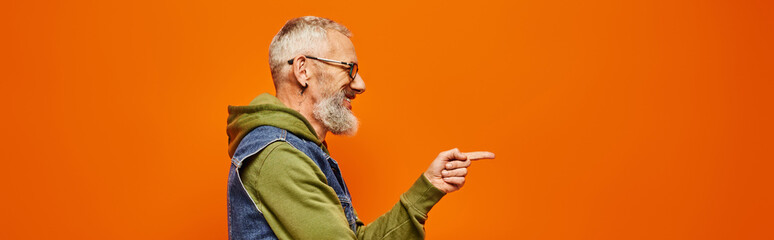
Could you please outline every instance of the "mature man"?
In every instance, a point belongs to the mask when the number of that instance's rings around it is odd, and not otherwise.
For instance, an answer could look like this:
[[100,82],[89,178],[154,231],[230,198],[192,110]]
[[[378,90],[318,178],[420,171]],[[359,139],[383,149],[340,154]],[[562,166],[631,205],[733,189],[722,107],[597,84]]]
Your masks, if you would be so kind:
[[419,239],[424,237],[424,223],[431,208],[447,193],[455,191],[463,186],[470,160],[493,158],[494,154],[487,152],[462,153],[456,149],[441,152],[392,209],[367,226],[358,219],[349,192],[340,172],[337,162],[330,157],[325,140],[327,133],[354,135],[359,122],[352,112],[351,100],[365,91],[365,84],[358,72],[358,62],[349,29],[328,19],[309,16],[289,20],[274,38],[269,48],[270,69],[276,90],[276,97],[265,93],[258,96],[247,106],[230,106],[227,130],[232,164],[228,181],[228,222],[230,239]]

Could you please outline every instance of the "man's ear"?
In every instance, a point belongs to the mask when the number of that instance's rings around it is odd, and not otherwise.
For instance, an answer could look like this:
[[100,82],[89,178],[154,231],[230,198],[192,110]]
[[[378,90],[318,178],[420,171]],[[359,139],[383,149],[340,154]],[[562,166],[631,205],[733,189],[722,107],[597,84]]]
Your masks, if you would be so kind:
[[307,58],[303,55],[299,55],[293,59],[292,70],[296,80],[303,90],[308,86],[311,74],[309,67],[311,67],[306,63]]

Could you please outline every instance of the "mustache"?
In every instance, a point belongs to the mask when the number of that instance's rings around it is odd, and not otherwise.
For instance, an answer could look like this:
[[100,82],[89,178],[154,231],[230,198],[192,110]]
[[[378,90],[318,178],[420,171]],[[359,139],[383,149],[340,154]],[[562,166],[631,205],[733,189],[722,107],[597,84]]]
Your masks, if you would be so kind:
[[356,94],[356,92],[352,90],[345,89],[341,89],[343,90],[336,92],[333,96],[333,97],[340,98],[354,98]]

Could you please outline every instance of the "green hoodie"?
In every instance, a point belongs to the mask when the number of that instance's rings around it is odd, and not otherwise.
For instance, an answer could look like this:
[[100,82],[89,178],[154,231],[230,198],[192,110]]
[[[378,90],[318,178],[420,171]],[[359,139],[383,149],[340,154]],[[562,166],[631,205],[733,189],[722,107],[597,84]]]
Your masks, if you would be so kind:
[[[280,141],[272,143],[259,153],[247,159],[240,170],[241,178],[245,188],[279,239],[424,239],[424,223],[431,208],[444,196],[444,192],[436,188],[421,174],[410,189],[400,196],[400,201],[389,211],[367,226],[358,218],[356,232],[351,231],[337,196],[333,189],[327,185],[327,180],[317,165],[301,151],[294,148],[288,143]],[[264,93],[255,98],[248,106],[229,106],[227,133],[229,137],[229,157],[233,155],[241,139],[253,129],[259,126],[268,125],[284,129],[299,137],[312,141],[318,145],[327,153],[326,145],[318,139],[313,127],[300,113],[287,107],[274,96]]]

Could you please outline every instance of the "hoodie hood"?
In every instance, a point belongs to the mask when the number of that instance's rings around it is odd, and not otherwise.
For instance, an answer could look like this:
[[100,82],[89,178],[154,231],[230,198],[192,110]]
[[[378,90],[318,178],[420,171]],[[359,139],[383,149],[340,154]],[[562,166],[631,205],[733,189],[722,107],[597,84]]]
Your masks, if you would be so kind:
[[245,106],[228,106],[227,132],[229,144],[228,151],[229,157],[233,157],[235,151],[243,137],[256,127],[267,125],[287,130],[297,136],[311,141],[324,148],[321,141],[318,138],[314,129],[305,117],[298,112],[285,106],[279,99],[272,95],[267,93],[263,93],[251,101],[249,105]]

